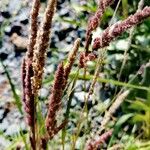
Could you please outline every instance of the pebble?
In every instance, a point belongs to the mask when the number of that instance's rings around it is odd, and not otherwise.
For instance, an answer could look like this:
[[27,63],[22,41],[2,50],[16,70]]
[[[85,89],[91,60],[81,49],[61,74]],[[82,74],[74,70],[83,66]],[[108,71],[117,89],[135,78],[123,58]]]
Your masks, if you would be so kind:
[[[5,133],[7,135],[13,135],[17,134],[22,131],[25,132],[26,132],[27,128],[27,127],[24,121],[20,122],[19,124],[19,122],[10,126]],[[15,129],[15,127],[16,127],[16,128]],[[14,130],[13,131],[13,129],[14,129]]]
[[12,109],[7,115],[7,117],[3,119],[2,123],[0,125],[0,130],[3,131],[5,132],[3,133],[7,136],[10,136],[18,134],[21,130],[26,130],[26,125],[24,121],[23,116],[19,113],[17,109]]
[[[87,96],[89,94],[83,91],[80,92],[78,92],[74,93],[74,95],[81,107],[82,109],[84,107],[85,103],[85,99]],[[87,103],[88,111],[91,107],[92,109],[93,104],[91,99],[87,101]]]
[[77,101],[76,98],[73,98],[71,103],[71,107],[73,108],[77,105]]
[[49,90],[45,88],[42,88],[40,91],[40,98],[42,99],[46,98],[49,94]]
[[8,55],[8,53],[3,52],[1,53],[0,54],[0,59],[3,60],[7,59]]
[[10,12],[8,11],[2,11],[1,14],[4,18],[9,19],[11,16]]
[[12,25],[8,27],[5,29],[5,34],[9,36],[10,36],[14,33],[18,34],[16,35],[21,35],[22,31],[21,32],[22,28],[20,25]]
[[1,26],[4,20],[4,19],[0,14],[0,26]]
[[[11,1],[10,3],[9,1],[8,10],[14,14],[18,14],[17,13],[21,8],[21,6],[22,0],[11,0]],[[14,6],[15,6],[15,7],[14,8]]]
[[5,149],[11,145],[11,142],[2,136],[0,136],[0,150],[7,150]]
[[55,32],[55,33],[58,37],[60,41],[64,40],[67,36],[69,32],[73,31],[75,29],[71,26],[66,27],[68,28],[64,28],[59,31],[60,32],[56,31]]
[[69,17],[70,15],[69,11],[67,10],[69,9],[61,9],[59,13],[60,15],[60,17]]
[[2,120],[4,121],[1,123],[0,124],[0,131],[6,131],[8,129],[9,125],[9,123],[7,119],[6,118]]

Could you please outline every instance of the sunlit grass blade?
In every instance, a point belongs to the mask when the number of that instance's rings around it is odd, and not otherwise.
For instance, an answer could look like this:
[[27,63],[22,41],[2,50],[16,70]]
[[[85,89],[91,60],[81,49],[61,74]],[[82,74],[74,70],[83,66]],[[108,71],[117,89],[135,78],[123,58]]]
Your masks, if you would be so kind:
[[113,141],[117,140],[115,139],[115,135],[118,135],[118,132],[120,132],[120,129],[123,124],[124,123],[129,119],[132,117],[133,117],[134,114],[133,113],[129,113],[129,114],[124,115],[120,117],[115,125],[114,130],[109,143],[108,147],[112,146]]
[[45,126],[45,120],[42,114],[42,110],[40,102],[37,102],[37,122],[39,127],[38,131],[39,129],[39,134],[42,135],[44,135],[46,131]]
[[[149,88],[144,86],[138,85],[140,86],[129,83],[127,83],[123,82],[110,79],[106,79],[98,77],[97,81],[101,83],[108,83],[118,86],[120,86],[128,88],[137,89],[142,90],[149,91]],[[85,79],[83,75],[78,75],[78,79],[83,80],[89,80],[93,79],[93,75],[86,75],[86,77]],[[50,83],[52,80],[51,76],[50,78],[48,78],[42,83],[46,84]],[[70,74],[70,77],[73,78],[76,73],[75,74],[74,72]]]
[[25,150],[29,150],[28,144],[26,140],[27,140],[27,135],[24,135],[24,134],[21,128],[19,129],[21,129],[20,134],[21,138],[22,136],[22,141],[24,142]]
[[[97,80],[98,82],[103,83],[108,83],[119,86],[130,88],[136,89],[149,91],[149,88],[144,86],[139,85],[141,86],[131,84],[129,83],[122,82],[110,79],[106,79],[98,77]],[[78,79],[85,80],[89,80],[93,79],[93,75],[86,75],[86,77],[85,79],[83,75],[78,75]],[[73,77],[75,73],[73,73],[69,76]]]
[[128,8],[127,10],[128,6],[128,0],[122,0],[122,4],[123,16],[125,18],[127,18],[128,14]]

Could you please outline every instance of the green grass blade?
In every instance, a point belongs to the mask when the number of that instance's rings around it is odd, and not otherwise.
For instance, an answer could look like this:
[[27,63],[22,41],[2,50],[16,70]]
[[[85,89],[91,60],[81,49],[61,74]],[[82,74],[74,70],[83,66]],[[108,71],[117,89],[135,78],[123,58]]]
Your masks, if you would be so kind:
[[27,139],[26,135],[24,135],[22,130],[21,128],[20,134],[24,143],[25,147],[25,150],[29,150],[28,144],[26,140]]
[[20,113],[23,114],[22,109],[22,105],[21,100],[19,96],[16,91],[15,85],[13,83],[8,70],[7,69],[7,68],[4,64],[2,60],[0,60],[2,66],[5,72],[5,73],[10,85],[12,93],[13,93],[13,96],[15,100],[17,106]]
[[[73,89],[76,83],[78,77],[79,71],[80,70],[78,70],[74,77],[72,85],[69,93],[68,96],[69,99],[68,100],[67,106],[65,114],[65,119],[69,120],[68,119],[69,117],[71,104],[73,95],[74,91],[73,93],[74,90]],[[65,149],[65,142],[66,132],[66,128],[63,128],[62,133],[62,142],[63,150]]]
[[[103,83],[108,83],[119,86],[123,86],[123,87],[136,89],[149,91],[149,88],[144,86],[139,85],[141,86],[131,84],[129,83],[122,82],[110,79],[106,79],[98,77],[97,80],[98,82]],[[86,75],[86,77],[85,79],[83,75],[78,75],[78,79],[85,80],[89,80],[93,79],[93,75]],[[74,77],[75,73],[73,73],[69,76]]]

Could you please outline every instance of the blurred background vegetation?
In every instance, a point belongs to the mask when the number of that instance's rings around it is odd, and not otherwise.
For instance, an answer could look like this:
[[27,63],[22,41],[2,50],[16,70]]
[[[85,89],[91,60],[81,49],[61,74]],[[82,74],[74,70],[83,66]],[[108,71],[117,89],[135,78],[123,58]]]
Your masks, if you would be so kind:
[[[89,101],[88,106],[90,119],[88,120],[88,124],[83,123],[79,130],[77,127],[77,121],[79,117],[80,110],[82,110],[84,102],[84,95],[87,92],[84,90],[82,76],[78,79],[77,79],[75,88],[73,89],[69,123],[67,127],[66,140],[66,149],[70,149],[69,146],[74,137],[76,130],[80,132],[79,133],[76,144],[76,149],[83,149],[85,142],[89,135],[90,130],[91,131],[97,130],[106,109],[117,95],[121,89],[129,89],[131,92],[117,111],[108,125],[108,128],[113,127],[114,131],[110,140],[104,144],[102,149],[106,149],[111,147],[114,145],[121,145],[126,150],[150,150],[150,95],[150,64],[149,60],[150,56],[150,17],[142,23],[135,27],[130,47],[128,50],[129,31],[125,32],[118,38],[109,45],[104,65],[101,74],[102,78],[99,78],[94,97],[95,103]],[[0,3],[0,59],[1,63],[0,68],[0,149],[14,149],[17,147],[20,149],[24,147],[27,149],[26,138],[28,136],[26,124],[25,124],[22,113],[20,67],[22,58],[25,54],[26,49],[29,23],[29,17],[31,6],[31,1],[27,0],[22,1],[20,0],[2,0]],[[80,51],[84,50],[85,35],[88,18],[97,10],[97,2],[89,0],[58,0],[57,11],[54,19],[51,43],[47,55],[48,57],[45,68],[45,77],[43,82],[43,86],[41,90],[39,106],[42,106],[42,113],[45,114],[46,110],[47,98],[49,94],[49,87],[52,86],[54,73],[58,64],[62,60],[66,60],[66,55],[71,49],[73,41],[78,37],[82,40]],[[94,37],[99,34],[108,26],[117,6],[119,6],[113,20],[115,22],[121,20],[123,20],[136,11],[139,0],[115,0],[114,4],[108,8],[103,17],[101,25],[93,34]],[[88,86],[95,70],[95,62],[89,62],[88,66],[88,70],[91,75],[87,76],[86,86]],[[60,136],[50,143],[53,147],[53,149],[61,148],[57,146],[62,142]],[[39,23],[41,20],[46,4],[46,0],[41,0],[42,6],[40,12]],[[70,81],[74,81],[77,69],[76,64],[70,77]],[[145,0],[145,6],[150,4],[149,0]],[[63,105],[66,105],[66,97],[63,100]],[[125,61],[125,65],[121,64]],[[65,113],[65,109],[61,111]]]

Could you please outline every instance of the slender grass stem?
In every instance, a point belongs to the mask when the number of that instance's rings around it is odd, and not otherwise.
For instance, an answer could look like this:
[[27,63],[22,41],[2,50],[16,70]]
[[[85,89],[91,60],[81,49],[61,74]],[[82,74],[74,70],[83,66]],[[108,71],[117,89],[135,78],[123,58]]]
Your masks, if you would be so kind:
[[10,85],[12,93],[13,93],[13,96],[16,103],[18,109],[21,114],[23,114],[22,109],[22,105],[21,100],[19,96],[16,91],[16,88],[10,76],[9,72],[7,68],[4,64],[2,60],[0,59],[1,64],[5,72],[5,73]]
[[[138,89],[142,90],[149,91],[149,88],[144,86],[131,84],[132,83],[127,83],[114,80],[110,79],[106,79],[98,77],[97,80],[99,83],[109,83],[115,85],[124,87],[129,88]],[[78,79],[83,80],[88,80],[93,79],[93,75],[87,75],[85,79],[83,76],[84,75],[80,75],[79,74]],[[74,73],[71,73],[70,77],[74,76]]]
[[[73,90],[77,80],[79,73],[79,69],[78,69],[74,77],[73,82],[71,87],[70,92],[68,90],[68,101],[66,110],[65,115],[65,119],[68,120],[69,118],[71,104],[73,95],[73,91],[75,90]],[[66,132],[66,128],[63,128],[62,131],[62,149],[64,150],[65,148],[65,142]]]

